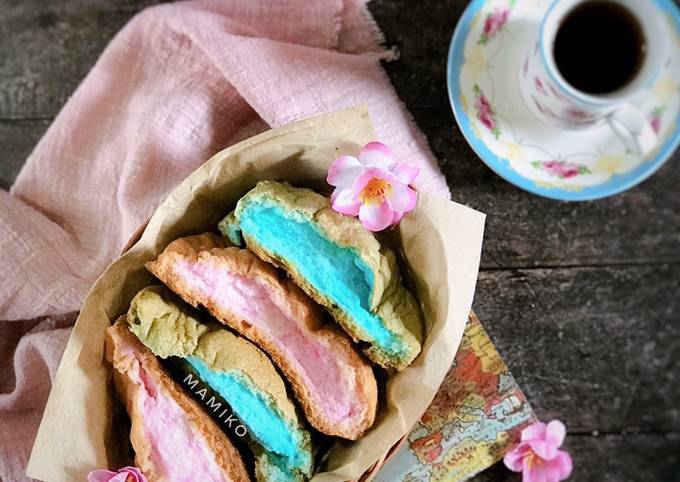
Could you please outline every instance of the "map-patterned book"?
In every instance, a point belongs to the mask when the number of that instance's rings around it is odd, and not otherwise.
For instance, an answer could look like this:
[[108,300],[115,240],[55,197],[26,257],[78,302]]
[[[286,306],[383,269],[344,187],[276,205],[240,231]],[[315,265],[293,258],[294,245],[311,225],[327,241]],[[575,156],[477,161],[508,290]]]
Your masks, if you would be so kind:
[[454,362],[433,402],[409,435],[408,440],[377,474],[375,482],[458,482],[466,480],[500,460],[508,449],[518,441],[522,429],[536,419],[531,407],[476,316],[471,314]]

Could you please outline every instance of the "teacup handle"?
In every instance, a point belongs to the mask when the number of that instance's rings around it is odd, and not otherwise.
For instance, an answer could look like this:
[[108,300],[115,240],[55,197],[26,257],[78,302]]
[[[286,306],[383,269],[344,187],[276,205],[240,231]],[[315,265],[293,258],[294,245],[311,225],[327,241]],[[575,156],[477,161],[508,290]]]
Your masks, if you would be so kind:
[[644,114],[630,104],[624,104],[607,116],[608,124],[627,148],[643,156],[648,155],[656,147],[658,140],[657,136],[650,123]]

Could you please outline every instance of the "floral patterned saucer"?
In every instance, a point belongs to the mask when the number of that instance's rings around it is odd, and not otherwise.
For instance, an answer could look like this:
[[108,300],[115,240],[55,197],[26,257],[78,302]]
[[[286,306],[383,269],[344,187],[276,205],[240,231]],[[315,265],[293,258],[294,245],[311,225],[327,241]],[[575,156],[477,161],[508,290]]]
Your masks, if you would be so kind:
[[546,124],[529,111],[521,97],[518,80],[521,61],[527,50],[535,44],[542,18],[551,4],[552,0],[473,0],[460,19],[453,36],[448,57],[447,80],[450,99],[456,119],[467,141],[485,163],[504,179],[532,193],[560,200],[589,200],[613,195],[640,183],[658,169],[670,156],[680,143],[680,11],[672,0],[653,0],[666,12],[672,44],[663,70],[652,85],[633,102],[648,118],[659,139],[658,147],[646,157],[629,151],[605,123],[581,130],[570,130]]

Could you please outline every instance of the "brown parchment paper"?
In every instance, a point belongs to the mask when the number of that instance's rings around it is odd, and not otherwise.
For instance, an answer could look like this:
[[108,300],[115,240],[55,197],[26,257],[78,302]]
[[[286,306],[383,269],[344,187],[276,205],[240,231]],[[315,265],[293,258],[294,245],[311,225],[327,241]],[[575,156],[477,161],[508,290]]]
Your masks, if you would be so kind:
[[[110,367],[104,358],[105,329],[120,315],[125,313],[134,294],[154,281],[144,268],[144,263],[154,258],[175,238],[208,230],[215,231],[217,222],[235,206],[236,201],[261,179],[282,180],[328,192],[325,177],[328,166],[341,153],[357,154],[363,145],[375,138],[367,107],[358,107],[302,121],[263,133],[219,152],[182,182],[157,209],[137,243],[109,267],[94,284],[85,301],[60,363],[28,464],[27,476],[50,482],[83,481],[89,471],[98,468],[113,468],[112,425],[113,394],[110,389]],[[484,215],[459,204],[421,193],[416,209],[402,220],[396,236],[399,241],[426,318],[426,336],[422,352],[410,367],[390,377],[386,384],[385,400],[374,427],[358,442],[339,442],[331,449],[324,471],[315,475],[313,482],[343,481],[358,478],[384,456],[411,428],[430,403],[452,362],[461,339],[473,298],[482,243]]]

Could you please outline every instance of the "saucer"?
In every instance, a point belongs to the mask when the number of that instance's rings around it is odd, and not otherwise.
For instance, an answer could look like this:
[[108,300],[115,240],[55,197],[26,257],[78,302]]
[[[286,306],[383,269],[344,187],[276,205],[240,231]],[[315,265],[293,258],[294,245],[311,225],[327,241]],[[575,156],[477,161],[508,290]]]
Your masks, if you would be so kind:
[[527,49],[532,48],[538,36],[541,21],[553,0],[472,0],[456,26],[448,56],[447,79],[450,100],[457,122],[467,141],[480,158],[496,173],[516,186],[538,195],[561,200],[589,200],[609,196],[633,187],[654,173],[671,155],[680,143],[680,54],[680,11],[672,0],[653,0],[664,11],[667,18],[671,45],[663,70],[649,87],[631,102],[647,116],[659,139],[657,148],[645,157],[627,149],[606,123],[579,130],[570,130],[547,124],[531,113],[521,98],[518,77],[521,61]]

